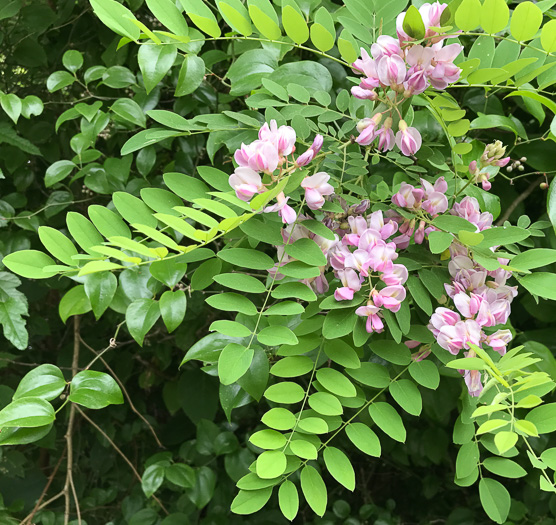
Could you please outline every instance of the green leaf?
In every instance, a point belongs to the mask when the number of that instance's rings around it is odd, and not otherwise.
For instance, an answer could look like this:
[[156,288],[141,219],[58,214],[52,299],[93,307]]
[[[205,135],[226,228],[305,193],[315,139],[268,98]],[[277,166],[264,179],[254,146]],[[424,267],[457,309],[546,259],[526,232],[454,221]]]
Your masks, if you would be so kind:
[[175,4],[172,0],[146,0],[147,6],[157,19],[170,30],[170,31],[179,36],[187,36],[189,31],[187,24],[182,14]]
[[187,14],[196,26],[202,31],[208,34],[212,37],[216,38],[220,37],[221,32],[215,17],[209,7],[202,2],[202,0],[179,0]]
[[411,5],[408,9],[403,20],[403,30],[406,34],[414,39],[421,40],[425,35],[425,26],[423,20],[419,11],[415,6]]
[[[530,98],[540,103],[548,108],[552,113],[556,114],[556,102],[555,102],[549,98],[532,91],[518,90],[519,91],[514,91],[507,95],[506,95],[505,99],[511,96],[520,96],[523,98]],[[524,5],[523,3],[519,5]]]
[[283,344],[290,345],[294,345],[298,343],[298,340],[295,334],[290,329],[285,326],[276,325],[278,326],[269,326],[260,331],[257,337],[260,343],[267,346],[278,346]]
[[297,44],[302,44],[308,40],[309,36],[309,30],[306,22],[296,3],[292,0],[284,0],[282,4],[282,24],[287,35]]
[[0,272],[0,322],[3,327],[3,334],[14,346],[20,350],[26,349],[28,345],[28,334],[26,328],[26,323],[22,316],[28,315],[28,302],[26,296],[16,288],[22,283],[14,274],[6,272]]
[[246,373],[250,366],[253,359],[254,352],[253,348],[246,348],[240,344],[230,343],[223,348],[218,361],[218,372],[221,383],[227,385],[234,383]]
[[239,0],[217,0],[217,5],[221,14],[224,19],[232,29],[245,36],[248,36],[252,34],[252,28],[247,10]]
[[431,301],[430,296],[428,292],[421,281],[414,276],[410,276],[406,284],[416,304],[428,315],[432,315],[433,310]]
[[332,340],[352,333],[355,324],[357,320],[357,317],[352,309],[335,309],[328,312],[325,318],[323,326],[323,336],[327,339]]
[[334,25],[334,21],[328,10],[324,7],[320,7],[315,14],[314,18],[314,22],[310,29],[311,40],[317,49],[323,52],[328,51],[334,47],[336,36],[336,31]]
[[77,167],[76,164],[71,161],[67,160],[60,160],[50,165],[45,174],[45,186],[48,187],[52,186],[65,178]]
[[536,272],[523,276],[518,282],[527,289],[530,293],[546,299],[556,300],[556,274],[547,272]]
[[286,445],[287,441],[285,436],[281,433],[274,430],[269,429],[266,429],[253,433],[249,439],[252,444],[260,448],[265,449],[273,449],[271,450],[282,448]]
[[254,277],[238,273],[227,273],[214,276],[215,281],[222,285],[232,289],[248,293],[263,293],[267,290],[262,282]]
[[273,408],[262,416],[261,421],[266,425],[274,429],[279,430],[288,430],[294,427],[296,422],[296,418],[293,413],[288,410],[284,408]]
[[104,241],[102,237],[94,226],[89,220],[79,213],[75,212],[69,212],[66,217],[66,221],[68,229],[73,238],[83,250],[92,255],[97,255],[91,248],[94,246],[102,245]]
[[516,462],[506,458],[494,457],[490,457],[483,460],[483,465],[487,470],[496,475],[509,478],[519,478],[524,476],[528,473]]
[[310,465],[306,465],[301,471],[300,478],[302,491],[307,502],[311,508],[318,516],[322,517],[326,511],[327,501],[327,492],[326,487],[322,478],[316,469]]
[[21,113],[24,117],[29,119],[32,116],[36,116],[41,115],[44,109],[44,105],[42,101],[38,97],[33,95],[29,95],[24,98],[22,102],[22,108]]
[[136,300],[129,305],[126,310],[126,324],[130,334],[141,347],[143,342],[145,336],[154,325],[160,316],[160,312],[159,303],[151,299],[146,298],[142,298]]
[[270,401],[285,404],[293,404],[302,400],[305,396],[305,392],[301,386],[296,383],[290,382],[282,382],[269,386],[263,396]]
[[51,401],[60,395],[66,387],[66,382],[62,373],[58,367],[50,364],[43,364],[28,372],[21,380],[13,396],[13,400],[30,397],[43,399],[47,401]]
[[405,379],[400,379],[400,380],[390,383],[389,388],[390,393],[395,401],[407,412],[415,416],[421,415],[422,407],[422,399],[418,388],[411,380]]
[[351,463],[347,456],[340,450],[334,447],[326,447],[323,454],[325,464],[330,474],[342,485],[352,492],[355,488],[355,473]]
[[482,477],[479,483],[479,493],[482,506],[489,517],[491,519],[497,523],[501,524],[506,521],[510,509],[511,501],[509,493],[501,483],[492,479]]
[[38,230],[39,238],[46,249],[55,257],[65,264],[71,266],[75,266],[76,262],[73,258],[78,253],[73,243],[66,236],[56,229],[45,226],[41,226]]
[[310,302],[318,300],[312,289],[302,282],[290,282],[288,283],[281,284],[271,292],[271,296],[276,299],[295,298]]
[[134,100],[122,98],[115,101],[110,108],[116,115],[136,125],[144,128],[146,125],[146,116],[141,108]]
[[280,486],[278,495],[279,499],[279,506],[282,513],[288,520],[293,521],[298,513],[299,507],[299,498],[297,489],[293,483],[289,480],[285,480]]
[[429,246],[431,253],[436,254],[442,253],[449,248],[455,238],[449,233],[438,231],[431,231],[428,237],[429,242]]
[[16,274],[31,279],[44,279],[55,275],[58,271],[42,270],[46,267],[55,265],[55,261],[47,255],[37,250],[21,250],[12,253],[3,258],[2,263],[9,269]]
[[110,272],[100,272],[87,275],[84,282],[84,290],[89,300],[96,319],[98,320],[110,305],[116,292],[118,284],[116,276]]
[[274,71],[278,65],[276,55],[268,50],[262,49],[253,49],[245,52],[230,66],[227,75],[233,85],[229,93],[236,96],[248,94],[253,89],[261,85],[262,78],[266,77]]
[[369,413],[374,422],[379,428],[393,439],[400,442],[405,442],[406,438],[406,432],[401,418],[397,412],[392,406],[385,402],[376,402],[369,405]]
[[160,487],[164,481],[165,471],[165,464],[156,463],[147,467],[141,479],[141,486],[144,493],[148,498],[152,496]]
[[90,0],[92,6],[95,13],[105,25],[117,33],[132,40],[137,41],[140,36],[140,28],[133,22],[136,18],[131,11],[115,0]]
[[347,368],[353,369],[361,367],[361,363],[357,354],[353,348],[352,348],[346,343],[336,338],[335,340],[325,341],[324,348],[325,354],[333,361]]
[[480,17],[480,23],[486,33],[494,34],[500,32],[507,26],[509,19],[509,9],[505,1],[506,0],[485,0],[481,8]]
[[69,50],[64,53],[62,59],[62,63],[70,72],[74,73],[80,69],[83,65],[84,60],[82,53],[76,50]]
[[22,108],[22,101],[17,95],[13,94],[0,94],[0,104],[2,108],[16,125],[18,120],[21,114]]
[[270,370],[271,374],[277,377],[287,378],[300,376],[306,374],[312,370],[314,363],[308,356],[290,356],[279,360],[274,364]]
[[437,217],[433,220],[433,225],[442,230],[453,233],[457,233],[462,230],[471,232],[475,232],[477,228],[476,226],[465,219],[454,215],[441,215]]
[[373,362],[362,362],[360,369],[349,369],[345,371],[355,380],[367,386],[380,389],[385,388],[390,384],[390,376],[386,367]]
[[221,259],[227,262],[235,265],[241,268],[246,268],[260,270],[268,270],[274,266],[274,261],[269,256],[262,252],[250,249],[242,248],[231,248],[218,252],[217,256]]
[[510,31],[513,37],[519,41],[525,41],[530,40],[535,36],[541,25],[543,17],[542,11],[533,3],[529,1],[526,1],[519,4],[515,9],[512,15],[510,26]]
[[84,314],[92,310],[92,306],[87,296],[83,285],[78,285],[69,290],[60,301],[59,306],[59,314],[64,324],[70,316]]
[[463,31],[470,31],[474,29],[479,25],[481,18],[482,7],[479,0],[463,0],[455,13],[455,23],[457,27]]
[[73,84],[76,80],[74,76],[69,73],[65,71],[56,71],[50,75],[47,79],[46,85],[49,92],[54,92],[68,86]]
[[356,423],[350,423],[345,427],[346,433],[351,442],[360,450],[366,454],[375,457],[380,457],[381,453],[381,444],[376,434],[366,425],[357,421]]
[[231,337],[247,337],[251,335],[251,331],[246,327],[239,323],[234,321],[224,320],[219,320],[213,322],[209,328],[210,331],[216,331],[222,334],[227,335]]
[[173,45],[156,45],[144,44],[140,46],[138,54],[138,61],[142,74],[147,94],[163,79],[174,63],[177,53],[177,47]]
[[120,217],[120,216],[107,208],[99,205],[93,205],[88,208],[89,216],[94,225],[102,235],[108,239],[115,236],[121,236],[131,239],[131,233],[128,227]]
[[264,451],[257,459],[256,464],[256,472],[258,476],[264,479],[270,479],[275,478],[283,474],[286,469],[287,463],[285,454],[279,450]]
[[184,321],[187,305],[187,299],[184,291],[180,290],[172,291],[168,290],[162,294],[159,301],[160,311],[163,321],[169,333],[173,332]]
[[556,20],[551,20],[546,23],[543,26],[541,34],[541,44],[544,50],[548,53],[554,53],[556,50]]
[[263,508],[270,498],[272,491],[272,487],[262,488],[264,489],[246,491],[240,490],[232,502],[231,506],[231,510],[234,514],[243,515],[248,515],[256,512]]
[[91,409],[100,409],[112,404],[121,404],[124,402],[123,395],[116,381],[109,375],[105,373],[89,370],[85,370],[75,375],[71,382],[69,400],[76,403]]
[[257,309],[253,303],[247,298],[241,295],[234,293],[226,292],[209,296],[206,300],[207,304],[212,307],[223,311],[240,312],[246,315],[257,315]]
[[422,361],[418,361],[412,362],[409,368],[409,372],[413,379],[421,385],[427,388],[434,390],[438,388],[440,380],[440,375],[437,366],[431,361],[424,360]]
[[205,64],[202,58],[189,54],[185,58],[181,66],[176,87],[175,94],[176,97],[181,97],[193,93],[201,84],[205,75]]
[[329,416],[337,416],[343,414],[343,407],[339,400],[332,394],[325,392],[315,392],[308,399],[309,406],[316,412],[322,415]]
[[408,365],[411,361],[411,353],[408,347],[404,344],[389,340],[380,340],[378,341],[374,341],[371,345],[371,350],[380,357],[385,360],[398,365]]
[[43,426],[52,423],[55,418],[54,410],[51,404],[45,400],[37,397],[24,397],[13,401],[0,411],[0,428],[17,427],[22,427],[26,428]]
[[291,88],[290,84],[303,87],[311,95],[318,91],[324,91],[328,92],[332,87],[332,78],[330,72],[326,67],[319,63],[312,61],[305,60],[296,62],[286,63],[277,68],[268,78],[273,81],[283,86],[286,86],[290,94]]
[[157,228],[158,222],[153,216],[152,210],[141,200],[127,193],[121,192],[115,192],[112,197],[115,207],[122,217],[131,224],[138,223]]
[[47,435],[52,428],[53,424],[51,422],[50,424],[38,427],[25,428],[25,427],[5,427],[0,434],[0,446],[9,445],[24,445],[38,441]]
[[535,425],[539,434],[551,433],[556,430],[556,403],[549,403],[535,408],[526,415],[525,419]]
[[322,368],[316,371],[316,378],[319,383],[333,394],[343,397],[355,397],[357,394],[356,390],[352,382],[340,372],[332,368]]
[[248,0],[248,6],[249,14],[257,30],[265,37],[271,40],[278,40],[281,36],[281,32],[277,15],[271,3],[267,0]]
[[499,452],[499,454],[503,454],[512,448],[517,442],[518,436],[515,432],[511,431],[502,431],[495,434],[494,439],[495,444]]
[[315,241],[311,239],[304,238],[296,241],[292,244],[287,244],[285,248],[286,253],[291,257],[312,266],[326,266],[326,257],[323,253],[321,248],[317,245]]

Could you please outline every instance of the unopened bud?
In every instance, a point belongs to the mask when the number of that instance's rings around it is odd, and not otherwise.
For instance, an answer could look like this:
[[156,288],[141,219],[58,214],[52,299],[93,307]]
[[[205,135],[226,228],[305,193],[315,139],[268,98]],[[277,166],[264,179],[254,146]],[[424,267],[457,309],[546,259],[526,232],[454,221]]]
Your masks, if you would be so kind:
[[506,169],[508,173],[512,172],[513,170],[512,166],[508,166]]
[[546,182],[542,182],[540,185],[540,189],[544,190],[548,189],[549,186],[548,185]]
[[519,165],[518,167],[518,171],[522,171],[521,172],[525,170],[523,169],[525,169],[523,165]]
[[523,162],[527,162],[527,157],[524,157],[520,158],[520,161]]

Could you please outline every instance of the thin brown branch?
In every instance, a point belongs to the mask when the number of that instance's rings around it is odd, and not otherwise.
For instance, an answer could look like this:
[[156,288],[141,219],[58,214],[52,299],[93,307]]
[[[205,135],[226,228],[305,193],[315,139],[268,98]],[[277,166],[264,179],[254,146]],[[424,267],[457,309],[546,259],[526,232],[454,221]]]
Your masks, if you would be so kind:
[[[67,451],[67,464],[66,479],[63,490],[65,500],[64,525],[69,523],[71,504],[70,489],[75,502],[78,524],[81,525],[81,520],[80,509],[73,480],[73,434],[76,410],[76,406],[73,402],[71,405],[67,429],[65,436]],[[79,369],[80,333],[80,317],[76,315],[74,318],[74,340],[72,364],[72,378],[78,373]]]
[[47,482],[42,492],[33,509],[29,515],[21,522],[21,525],[31,524],[34,517],[37,512],[42,508],[55,499],[61,496],[64,492],[60,492],[60,493],[43,504],[42,502],[46,495],[51,485],[58,470],[65,455],[66,450],[64,449],[63,453],[61,454],[59,459],[52,472],[48,478]]
[[123,383],[108,364],[102,356],[105,350],[98,352],[89,345],[81,337],[81,343],[92,352],[94,353],[96,357],[95,359],[99,359],[117,382],[126,398],[132,411],[146,424],[160,448],[165,448],[158,437],[154,429],[150,423],[143,414],[140,413],[134,405],[131,397],[127,391]]
[[496,226],[502,226],[506,220],[508,220],[511,215],[518,205],[526,199],[540,184],[545,179],[542,177],[529,184],[531,185],[515,199],[506,209],[504,213],[498,220],[496,223]]
[[[138,481],[141,482],[141,477],[134,465],[106,433],[76,405],[76,409],[84,419],[88,421],[108,442],[114,449],[124,460],[126,462],[133,472]],[[158,504],[167,516],[169,513],[165,507],[162,503],[157,497],[153,495],[152,497]]]

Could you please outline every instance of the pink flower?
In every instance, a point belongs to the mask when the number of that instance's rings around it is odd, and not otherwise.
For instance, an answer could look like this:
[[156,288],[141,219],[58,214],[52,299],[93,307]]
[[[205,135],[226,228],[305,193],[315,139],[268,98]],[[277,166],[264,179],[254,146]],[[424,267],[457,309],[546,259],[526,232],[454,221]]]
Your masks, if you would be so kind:
[[399,55],[394,55],[390,56],[383,56],[378,62],[377,71],[380,82],[384,85],[396,90],[404,81],[406,77],[407,70],[405,61]]
[[402,181],[400,188],[397,193],[392,196],[392,202],[396,205],[400,207],[406,208],[410,208],[414,207],[415,201],[414,193],[415,187]]
[[433,49],[429,47],[424,47],[421,45],[413,45],[409,50],[406,55],[406,60],[408,65],[415,69],[413,71],[422,70],[426,70],[431,67],[431,62],[435,56],[435,53]]
[[400,264],[395,264],[391,263],[387,264],[380,278],[387,286],[402,285],[407,281],[408,277],[408,273],[407,269],[404,265]]
[[356,309],[356,315],[364,317],[367,317],[366,326],[366,331],[369,333],[375,332],[379,333],[383,331],[384,327],[382,320],[379,315],[380,309],[373,304],[372,301],[369,301],[366,306],[362,306]]
[[453,299],[455,305],[458,310],[464,318],[473,318],[479,311],[481,305],[484,301],[483,297],[476,294],[472,293],[468,295],[464,293],[457,293]]
[[400,285],[394,285],[392,286],[388,286],[384,288],[377,293],[373,293],[373,300],[375,305],[381,307],[381,306],[393,312],[397,312],[401,307],[401,302],[406,298],[406,292],[404,287]]
[[378,60],[384,56],[390,56],[397,55],[403,58],[403,56],[398,40],[397,40],[390,36],[384,35],[380,35],[377,39],[376,43],[373,43],[371,47],[371,54],[375,60]]
[[450,84],[455,82],[460,78],[461,69],[453,64],[454,59],[460,54],[463,48],[460,44],[455,43],[445,46],[437,51],[432,62],[433,68],[429,75],[429,79],[431,83],[436,89],[443,90]]
[[414,71],[410,70],[407,79],[404,83],[404,96],[409,97],[413,95],[417,95],[423,93],[429,85],[425,70],[418,70]]
[[252,198],[254,194],[264,191],[264,187],[259,173],[247,167],[238,167],[229,178],[229,185],[235,190],[237,197],[244,201],[248,201]]
[[385,223],[382,211],[379,210],[374,212],[369,216],[367,221],[370,229],[375,230],[379,232],[383,240],[385,240],[392,236],[397,231],[398,227],[397,222],[390,220]]
[[359,121],[357,125],[357,129],[360,134],[355,141],[362,146],[367,146],[371,144],[375,139],[378,133],[377,128],[382,118],[382,114],[378,113],[371,118],[366,118]]
[[405,32],[403,29],[403,22],[406,14],[405,10],[397,16],[396,21],[396,29],[397,35],[401,43],[413,41],[414,39],[410,37]]
[[505,167],[510,161],[511,160],[510,157],[506,157],[495,161],[496,166],[503,167]]
[[378,87],[380,83],[377,72],[376,63],[369,55],[365,49],[361,48],[361,59],[357,59],[352,65],[354,70],[366,76],[366,78],[361,81],[361,87],[368,89],[372,89]]
[[478,201],[473,197],[466,197],[459,203],[454,203],[450,212],[453,215],[459,216],[469,221],[477,226],[477,231],[481,231],[489,228],[492,226],[493,218],[492,214],[485,212],[481,213]]
[[364,250],[358,249],[351,253],[345,256],[345,260],[344,265],[348,268],[352,268],[356,270],[364,277],[368,277],[368,270],[371,263],[371,258],[369,253]]
[[301,167],[306,165],[313,160],[313,159],[319,152],[322,147],[323,143],[323,138],[321,134],[317,134],[314,139],[312,144],[309,149],[297,158],[296,162],[297,166]]
[[477,370],[460,370],[460,373],[464,376],[464,380],[468,389],[469,394],[473,397],[477,397],[482,393],[483,387],[481,377],[481,372]]
[[363,100],[367,99],[373,101],[377,99],[378,97],[377,93],[372,89],[365,89],[359,86],[353,86],[351,89],[351,94],[356,98]]
[[404,120],[400,120],[399,125],[398,124],[399,130],[396,135],[396,143],[398,147],[404,155],[409,156],[413,155],[420,149],[422,142],[421,136],[418,130],[413,127],[408,127]]
[[282,219],[285,224],[290,224],[294,223],[297,217],[295,211],[287,203],[290,197],[285,197],[284,193],[282,192],[276,196],[277,203],[271,206],[266,207],[264,210],[265,213],[274,212],[278,212],[278,214]]
[[422,19],[427,30],[431,27],[441,27],[441,16],[448,4],[436,2],[432,4],[428,3],[423,4],[419,9]]
[[396,251],[396,246],[395,242],[387,243],[383,241],[379,241],[372,249],[370,253],[371,259],[370,266],[374,271],[383,272],[388,265],[388,263],[398,258],[398,254]]
[[240,148],[234,153],[234,158],[239,166],[244,167],[248,167],[256,171],[262,171],[266,173],[271,173],[277,168],[279,161],[279,156],[276,148],[272,143],[265,141],[257,140],[248,145],[242,144]]
[[506,346],[512,341],[513,337],[510,330],[505,329],[503,330],[499,330],[486,338],[486,342],[490,347],[501,355],[504,355],[506,352]]
[[301,183],[301,187],[305,188],[305,198],[309,208],[313,210],[321,209],[325,201],[324,196],[334,194],[334,189],[328,182],[331,176],[324,172],[320,172],[306,178]]
[[395,137],[393,132],[391,128],[392,124],[392,117],[387,117],[382,128],[378,132],[379,141],[377,148],[380,151],[385,152],[393,149],[395,142]]
[[358,242],[358,248],[371,252],[375,246],[379,243],[384,244],[382,237],[379,231],[369,228],[362,233]]
[[354,246],[358,247],[359,243],[360,237],[368,228],[367,220],[363,217],[348,216],[347,220],[352,232],[345,235],[342,240],[343,244]]
[[338,301],[343,300],[349,300],[353,299],[354,292],[361,290],[361,282],[360,278],[354,270],[350,268],[346,268],[345,270],[339,270],[337,273],[338,278],[342,281],[343,287],[336,289],[334,293],[334,296]]
[[461,349],[468,348],[469,343],[479,345],[482,333],[480,325],[476,321],[469,319],[457,322],[455,325],[445,325],[440,328],[437,338],[438,345],[447,350],[454,355],[457,355]]
[[414,236],[414,240],[416,244],[422,244],[424,240],[425,236],[425,223],[424,221],[420,221],[418,229],[415,232]]
[[453,311],[449,309],[442,307],[438,307],[435,311],[431,317],[428,328],[436,338],[441,330],[444,326],[453,326],[457,323],[461,321],[460,315]]
[[293,152],[296,139],[296,134],[294,129],[289,126],[280,126],[279,129],[275,120],[270,120],[270,128],[266,122],[259,130],[259,139],[262,141],[270,142],[276,147],[279,156],[286,156]]

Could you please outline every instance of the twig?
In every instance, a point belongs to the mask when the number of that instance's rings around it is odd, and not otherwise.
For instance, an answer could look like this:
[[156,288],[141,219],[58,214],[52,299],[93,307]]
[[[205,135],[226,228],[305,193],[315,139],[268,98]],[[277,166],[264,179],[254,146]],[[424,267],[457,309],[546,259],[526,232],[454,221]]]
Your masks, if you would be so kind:
[[[140,483],[142,479],[140,475],[133,464],[118,447],[106,433],[77,406],[76,405],[76,409],[84,419],[88,421],[109,443],[124,460],[132,470],[136,478],[137,478]],[[156,496],[152,495],[152,497],[158,504],[164,512],[168,515],[169,513],[160,500]]]
[[519,194],[517,198],[507,207],[504,213],[498,220],[496,223],[496,226],[501,226],[510,217],[512,213],[522,201],[524,201],[539,185],[544,180],[544,176],[531,183],[530,185],[523,193]]
[[[67,450],[67,466],[66,479],[63,490],[65,501],[64,525],[69,523],[70,512],[71,508],[70,488],[74,499],[76,510],[78,524],[81,525],[81,520],[80,509],[73,480],[73,443],[72,438],[75,420],[76,405],[72,403],[70,409],[67,431],[65,435]],[[72,378],[78,373],[79,369],[78,365],[80,346],[80,318],[77,314],[74,318],[74,342],[72,364]]]
[[82,344],[97,356],[95,359],[99,359],[117,382],[122,390],[132,410],[147,426],[151,432],[157,443],[160,448],[165,448],[159,439],[154,429],[145,416],[138,411],[133,402],[131,397],[125,388],[124,384],[119,378],[101,355],[101,352],[96,351],[81,338],[80,339]]
[[31,512],[21,523],[21,525],[31,524],[36,513],[42,508],[55,499],[61,496],[64,492],[61,492],[43,504],[42,501],[46,495],[49,488],[59,468],[64,457],[66,451],[64,450],[59,459],[48,479],[46,484],[35,506]]

